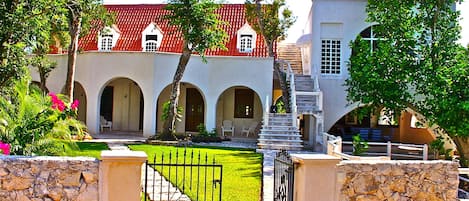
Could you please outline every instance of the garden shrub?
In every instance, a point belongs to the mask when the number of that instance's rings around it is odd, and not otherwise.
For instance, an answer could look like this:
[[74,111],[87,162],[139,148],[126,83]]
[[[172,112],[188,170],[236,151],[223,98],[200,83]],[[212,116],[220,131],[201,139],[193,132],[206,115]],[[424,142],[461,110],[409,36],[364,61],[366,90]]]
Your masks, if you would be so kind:
[[55,146],[54,139],[61,139],[70,140],[72,135],[83,136],[86,127],[81,122],[76,119],[77,115],[78,100],[70,104],[65,99],[59,95],[52,94],[46,95],[36,87],[30,87],[30,78],[26,77],[18,81],[16,81],[13,88],[9,94],[4,94],[0,96],[0,140],[11,145],[11,154],[18,155],[55,155],[60,151],[60,147]]

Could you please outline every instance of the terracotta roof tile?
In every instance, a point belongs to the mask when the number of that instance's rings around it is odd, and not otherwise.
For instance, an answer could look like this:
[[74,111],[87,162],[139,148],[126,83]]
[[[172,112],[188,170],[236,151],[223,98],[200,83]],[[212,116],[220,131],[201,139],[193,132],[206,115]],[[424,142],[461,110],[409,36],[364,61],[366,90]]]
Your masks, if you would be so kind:
[[[181,52],[182,46],[182,39],[181,34],[175,27],[168,24],[168,21],[163,19],[163,16],[169,12],[164,9],[165,4],[144,4],[140,5],[104,5],[108,10],[117,14],[116,24],[121,33],[119,38],[112,51],[142,51],[141,42],[141,33],[150,23],[154,22],[160,27],[163,33],[163,41],[158,51],[163,52],[170,52],[177,53]],[[229,36],[229,40],[226,45],[228,51],[218,50],[208,50],[205,55],[228,56],[240,56],[267,57],[268,53],[264,47],[263,37],[259,35],[256,42],[256,48],[250,53],[240,53],[236,48],[237,37],[236,32],[246,23],[245,12],[245,8],[243,4],[224,4],[217,12],[224,21],[229,23],[223,27]],[[84,51],[94,51],[98,50],[97,43],[97,36],[98,30],[92,30],[88,35],[81,38],[79,42],[80,49]]]

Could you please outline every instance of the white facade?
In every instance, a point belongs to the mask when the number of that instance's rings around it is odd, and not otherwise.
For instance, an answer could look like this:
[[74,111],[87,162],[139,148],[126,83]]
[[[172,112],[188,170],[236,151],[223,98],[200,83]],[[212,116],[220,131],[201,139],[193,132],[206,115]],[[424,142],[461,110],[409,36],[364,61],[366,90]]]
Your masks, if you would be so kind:
[[[143,133],[146,137],[155,134],[158,122],[157,108],[163,103],[158,103],[158,99],[165,88],[171,84],[179,59],[180,54],[164,53],[126,52],[87,52],[78,55],[77,60],[75,79],[83,88],[85,95],[80,97],[86,99],[86,124],[91,134],[99,133],[99,127],[101,100],[101,95],[106,86],[112,85],[115,89],[113,107],[113,129],[120,130],[139,130],[138,125],[140,108],[138,104],[141,94],[143,97]],[[237,57],[219,56],[207,56],[207,63],[203,63],[199,56],[193,55],[188,64],[185,72],[182,81],[197,89],[201,94],[204,100],[204,121],[207,129],[218,128],[220,119],[228,117],[217,117],[217,104],[223,93],[234,87],[241,87],[253,90],[256,98],[254,104],[261,108],[255,108],[255,117],[249,121],[257,121],[258,116],[262,116],[262,112],[265,105],[265,96],[272,97],[272,66],[273,58]],[[65,83],[67,64],[67,55],[50,55],[51,59],[57,61],[58,67],[52,71],[47,81],[47,87],[52,92],[60,92]],[[31,72],[34,81],[39,81],[37,72]],[[247,124],[242,119],[235,119],[240,126]],[[178,132],[184,132],[184,126],[178,126]]]
[[[303,60],[303,67],[305,72],[310,72],[312,76],[318,75],[320,88],[323,92],[324,130],[327,131],[343,116],[357,107],[355,104],[349,105],[345,98],[347,94],[344,86],[345,80],[349,75],[347,68],[347,63],[351,54],[351,50],[349,46],[350,41],[354,40],[358,34],[372,24],[365,22],[366,14],[365,8],[367,3],[365,0],[313,0],[308,22],[305,27],[305,35],[298,42],[302,48]],[[322,45],[321,40],[339,40],[341,44],[340,49],[340,73],[335,75],[326,74],[321,74],[321,51]],[[312,40],[310,42],[304,39]]]

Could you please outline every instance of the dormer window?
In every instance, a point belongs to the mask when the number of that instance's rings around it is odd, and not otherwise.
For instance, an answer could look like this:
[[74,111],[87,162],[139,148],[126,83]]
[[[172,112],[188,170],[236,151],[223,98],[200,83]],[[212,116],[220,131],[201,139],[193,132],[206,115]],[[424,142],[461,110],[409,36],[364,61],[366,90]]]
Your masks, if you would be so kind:
[[161,44],[163,38],[163,34],[160,28],[154,23],[150,23],[145,29],[142,33],[142,47],[143,51],[148,52],[156,52]]
[[157,44],[158,38],[158,36],[156,35],[146,35],[145,38],[145,44],[144,51],[147,52],[156,52],[158,48],[158,42]]
[[101,44],[101,49],[99,50],[104,51],[111,51],[112,49],[112,43],[113,35],[105,34],[107,35],[102,35]]
[[115,46],[120,35],[120,31],[118,30],[116,26],[112,26],[114,27],[106,27],[99,33],[98,40],[98,50],[101,51],[111,51],[114,46]]
[[257,34],[256,33],[248,23],[245,23],[237,32],[237,49],[242,53],[250,53],[255,47],[257,36]]
[[241,35],[241,38],[239,51],[242,52],[251,52],[253,48],[252,45],[252,37],[253,39],[252,35]]

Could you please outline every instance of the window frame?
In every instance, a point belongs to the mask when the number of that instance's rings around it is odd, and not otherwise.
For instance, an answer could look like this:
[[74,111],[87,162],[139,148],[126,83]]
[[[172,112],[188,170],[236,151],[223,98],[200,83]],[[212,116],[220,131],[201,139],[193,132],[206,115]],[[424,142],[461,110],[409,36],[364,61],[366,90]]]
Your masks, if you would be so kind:
[[252,52],[253,48],[253,35],[249,34],[242,34],[240,38],[240,46],[239,51],[244,53],[248,53]]
[[[159,46],[158,47],[158,42],[154,40],[148,40],[145,42],[144,51],[147,52],[156,52],[158,50]],[[148,48],[150,44],[153,44],[154,48],[154,50],[149,50],[149,48]]]
[[113,37],[115,37],[111,34],[103,34],[102,36],[101,34],[101,39],[100,44],[101,42],[100,51],[112,51],[113,45]]
[[342,70],[342,40],[340,39],[336,39],[325,38],[321,39],[320,63],[320,67],[319,71],[322,76],[341,76],[343,71]]
[[253,119],[255,110],[254,107],[254,91],[250,89],[235,89],[234,96],[234,118],[240,118]]

